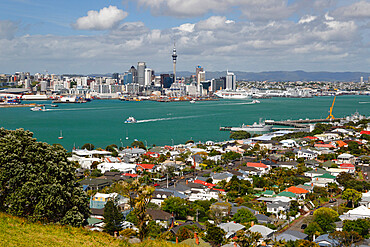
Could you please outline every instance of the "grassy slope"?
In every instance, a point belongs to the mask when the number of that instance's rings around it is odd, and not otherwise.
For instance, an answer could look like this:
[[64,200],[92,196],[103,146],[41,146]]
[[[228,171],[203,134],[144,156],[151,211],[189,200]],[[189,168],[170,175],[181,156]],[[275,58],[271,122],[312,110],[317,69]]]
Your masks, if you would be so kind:
[[104,233],[94,232],[81,228],[75,228],[66,226],[50,225],[45,225],[38,223],[32,223],[24,219],[7,215],[8,214],[0,213],[0,246],[43,246],[66,246],[70,247],[81,246],[87,247],[91,246],[127,246],[138,247],[145,246],[150,247],[163,246],[170,247],[175,245],[168,242],[154,241],[146,241],[141,244],[134,245],[130,245],[123,241],[120,241],[115,239],[109,235]]

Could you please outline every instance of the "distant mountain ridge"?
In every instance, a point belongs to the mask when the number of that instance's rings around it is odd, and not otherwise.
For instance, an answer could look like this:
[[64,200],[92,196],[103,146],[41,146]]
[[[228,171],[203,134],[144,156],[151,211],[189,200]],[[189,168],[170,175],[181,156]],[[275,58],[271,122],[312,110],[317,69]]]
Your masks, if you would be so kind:
[[[307,72],[300,70],[296,71],[276,71],[254,72],[232,71],[236,76],[237,80],[262,81],[322,81],[355,82],[359,82],[362,75],[365,82],[368,82],[368,78],[370,77],[370,72],[328,72],[324,71],[314,72]],[[217,78],[221,77],[226,76],[226,71],[206,71],[206,79],[209,80],[213,78]],[[177,77],[188,77],[195,74],[195,72],[183,71],[177,71]],[[106,74],[91,74],[88,76],[112,76],[112,73],[108,73]],[[173,72],[160,72],[156,75],[162,74],[171,73]]]

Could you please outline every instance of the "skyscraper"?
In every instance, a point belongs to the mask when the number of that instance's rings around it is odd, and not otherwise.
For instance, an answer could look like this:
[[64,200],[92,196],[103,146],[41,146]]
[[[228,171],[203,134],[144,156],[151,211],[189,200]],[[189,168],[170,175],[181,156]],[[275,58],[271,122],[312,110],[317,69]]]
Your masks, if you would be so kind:
[[138,77],[137,81],[140,86],[144,86],[145,84],[145,75],[146,63],[144,62],[138,62],[137,71],[137,79]]
[[152,69],[148,68],[146,68],[145,71],[145,86],[150,86],[152,82],[152,73],[153,73]]
[[226,89],[233,90],[235,91],[236,89],[236,78],[234,74],[235,73],[228,72],[227,70],[226,81]]
[[133,66],[131,66],[130,71],[129,69],[128,73],[131,73],[132,77],[131,83],[135,83],[139,82],[137,80],[137,71],[135,67]]
[[177,56],[176,51],[175,44],[174,42],[173,55],[172,53],[173,63],[173,70],[174,78],[174,82],[176,82],[176,66]]

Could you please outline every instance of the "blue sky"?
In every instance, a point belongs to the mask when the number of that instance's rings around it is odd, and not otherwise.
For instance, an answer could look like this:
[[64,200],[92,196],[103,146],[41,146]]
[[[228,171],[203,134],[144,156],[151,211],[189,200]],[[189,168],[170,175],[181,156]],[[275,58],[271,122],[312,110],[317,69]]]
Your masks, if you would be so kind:
[[124,72],[139,61],[145,61],[149,67],[159,72],[172,70],[171,59],[172,43],[175,38],[178,52],[178,71],[192,71],[199,64],[209,71],[237,70],[254,72],[280,70],[333,71],[358,71],[369,72],[370,56],[370,2],[363,0],[188,0],[89,0],[66,0],[62,1],[32,0],[0,0],[1,13],[0,20],[0,73],[13,73],[17,71],[41,72],[47,70],[53,73],[97,73]]

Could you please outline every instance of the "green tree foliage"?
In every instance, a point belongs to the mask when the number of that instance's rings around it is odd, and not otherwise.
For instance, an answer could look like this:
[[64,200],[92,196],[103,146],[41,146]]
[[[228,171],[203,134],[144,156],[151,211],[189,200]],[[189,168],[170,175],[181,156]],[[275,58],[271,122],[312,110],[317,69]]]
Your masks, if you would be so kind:
[[163,201],[161,206],[164,211],[175,214],[176,218],[181,219],[186,219],[186,215],[187,216],[189,211],[189,207],[186,200],[178,197],[169,197]]
[[357,191],[353,189],[347,188],[342,194],[342,199],[347,200],[347,204],[348,204],[352,207],[354,207],[362,197],[362,193]]
[[109,145],[104,149],[107,151],[111,152],[112,156],[114,157],[118,157],[118,153],[117,151],[118,147],[114,144],[110,145]]
[[350,247],[354,245],[353,244],[363,240],[363,239],[358,233],[353,231],[349,232],[345,231],[335,231],[329,235],[329,239],[330,238],[337,241],[338,242],[338,246]]
[[81,148],[82,149],[90,150],[94,150],[95,148],[95,146],[94,145],[90,143],[88,143],[84,144]]
[[190,143],[194,144],[194,141],[192,140],[188,140],[188,142],[187,140],[185,144],[189,144]]
[[252,221],[257,222],[257,220],[255,216],[251,213],[251,211],[246,208],[242,208],[236,211],[238,212],[233,216],[233,220],[238,223],[247,223]]
[[162,232],[162,227],[154,221],[153,220],[149,222],[148,227],[148,236],[152,238],[157,238]]
[[138,237],[142,240],[147,236],[148,232],[148,223],[151,219],[150,215],[147,213],[147,209],[150,202],[152,198],[155,188],[150,186],[144,185],[141,184],[137,178],[133,182],[129,183],[124,181],[120,182],[114,184],[112,191],[116,192],[125,197],[129,199],[129,204],[133,209],[132,213],[136,218],[137,222],[136,226],[139,228],[139,232]]
[[185,240],[193,237],[194,236],[194,232],[190,229],[184,226],[185,227],[180,227],[180,228],[176,234],[176,238],[177,237],[179,242],[181,242]]
[[337,212],[330,208],[323,207],[318,209],[314,212],[314,222],[316,222],[324,232],[333,232],[335,228],[335,226],[334,221],[335,223],[338,219],[339,221],[339,216]]
[[234,160],[236,160],[240,158],[241,156],[242,155],[236,152],[231,151],[229,152],[228,152],[224,154],[222,154],[222,159],[227,162]]
[[358,220],[350,221],[344,221],[343,227],[343,231],[345,231],[349,232],[354,231],[361,235],[364,238],[369,238],[370,223],[370,219],[356,219]]
[[236,131],[232,133],[231,132],[230,139],[239,140],[243,139],[247,139],[251,137],[251,134],[245,131]]
[[121,223],[123,220],[123,216],[121,212],[120,213],[117,207],[112,200],[110,200],[105,204],[104,211],[104,215],[103,213],[104,219],[104,223],[105,223],[104,227],[104,231],[110,234],[110,235],[114,235],[114,232],[118,232],[122,230]]
[[81,226],[87,224],[87,219],[90,213],[88,205],[88,198],[80,186],[75,181],[75,168],[73,164],[67,160],[66,150],[58,146],[52,146],[46,143],[38,142],[32,137],[34,133],[20,129],[12,131],[0,127],[0,210],[16,216],[26,217],[32,220],[65,224],[70,224],[74,226]]
[[136,147],[146,150],[146,148],[143,142],[141,141],[136,141],[138,140],[135,141],[131,143],[131,147]]
[[252,232],[248,230],[244,231],[245,230],[238,230],[236,234],[236,241],[234,241],[242,247],[248,247],[257,246],[257,244],[262,237],[262,235],[258,232]]
[[91,175],[89,176],[94,177],[99,177],[103,175],[100,169],[95,169],[91,171]]
[[321,234],[324,234],[324,232],[318,223],[314,222],[310,223],[306,228],[305,230],[304,228],[304,233],[308,235],[311,240],[312,240],[314,235],[317,236]]
[[209,242],[213,246],[220,246],[225,240],[225,238],[226,232],[222,229],[213,224],[211,224],[207,222],[206,225],[206,230],[207,234],[205,236],[205,241]]

